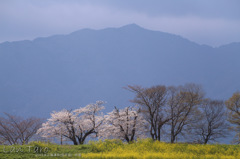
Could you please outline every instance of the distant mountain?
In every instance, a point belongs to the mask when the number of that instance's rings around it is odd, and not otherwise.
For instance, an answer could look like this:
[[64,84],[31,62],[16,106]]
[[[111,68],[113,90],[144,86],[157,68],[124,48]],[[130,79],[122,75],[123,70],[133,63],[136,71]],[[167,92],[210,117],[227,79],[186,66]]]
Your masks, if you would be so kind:
[[234,91],[240,90],[240,43],[234,43],[215,48],[208,46],[195,43],[179,36],[162,32],[147,30],[136,25],[132,24],[118,28],[109,28],[101,30],[97,30],[85,29],[74,32],[68,35],[59,35],[43,38],[38,38],[32,41],[5,42],[0,44],[0,104],[1,112],[15,113],[20,115],[29,116],[35,115],[41,117],[48,117],[50,112],[64,108],[73,109],[100,100],[107,101],[107,111],[112,110],[114,106],[123,107],[130,105],[128,101],[133,98],[133,94],[122,88],[128,85],[134,85],[151,86],[159,84],[170,85],[178,85],[191,82],[203,85],[206,92],[207,96],[219,99],[226,99],[230,97]]

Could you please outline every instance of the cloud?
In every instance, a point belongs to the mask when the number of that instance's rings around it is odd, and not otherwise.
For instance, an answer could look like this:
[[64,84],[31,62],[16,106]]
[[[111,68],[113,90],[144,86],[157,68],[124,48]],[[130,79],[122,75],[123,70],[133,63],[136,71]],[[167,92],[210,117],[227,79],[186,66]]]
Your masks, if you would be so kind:
[[151,18],[145,19],[144,23],[140,19],[139,23],[141,23],[142,22],[142,25],[148,28],[155,30],[160,30],[166,32],[177,34],[196,42],[200,43],[201,44],[208,44],[213,46],[217,46],[235,41],[240,41],[240,28],[239,30],[240,25],[240,21],[221,19],[209,19],[200,17],[192,16],[185,16],[181,17],[161,17]]

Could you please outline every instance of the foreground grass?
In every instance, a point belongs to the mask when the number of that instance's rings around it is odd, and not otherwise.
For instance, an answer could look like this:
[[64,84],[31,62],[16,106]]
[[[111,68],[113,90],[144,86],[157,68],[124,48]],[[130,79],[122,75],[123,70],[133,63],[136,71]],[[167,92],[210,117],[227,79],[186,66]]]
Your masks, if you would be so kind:
[[[140,140],[132,144],[128,144],[124,143],[119,140],[107,140],[103,141],[91,142],[86,145],[80,145],[76,146],[72,145],[57,145],[45,143],[33,143],[29,145],[21,146],[15,146],[12,149],[10,145],[4,148],[4,146],[0,146],[0,159],[9,158],[27,158],[43,158],[41,159],[50,158],[72,158],[103,159],[110,158],[115,159],[126,158],[136,159],[140,158],[153,159],[170,158],[175,159],[183,158],[196,159],[200,158],[213,159],[224,158],[231,159],[240,158],[240,145],[211,145],[189,144],[172,144],[160,142],[154,142],[148,138],[144,140]],[[21,152],[19,150],[21,147]]]
[[30,159],[34,158],[45,159],[52,158],[50,159],[65,158],[80,158],[80,157],[83,153],[87,153],[91,152],[90,149],[90,145],[59,145],[48,143],[36,142],[34,142],[28,145],[16,145],[8,146],[0,145],[0,159]]

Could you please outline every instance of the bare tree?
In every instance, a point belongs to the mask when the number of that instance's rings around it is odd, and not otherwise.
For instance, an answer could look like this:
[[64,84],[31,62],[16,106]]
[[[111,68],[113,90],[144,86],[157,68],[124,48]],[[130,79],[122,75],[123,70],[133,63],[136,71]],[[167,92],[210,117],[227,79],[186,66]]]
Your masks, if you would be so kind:
[[176,87],[169,87],[169,92],[168,105],[170,109],[170,122],[169,120],[170,127],[170,131],[171,143],[175,142],[177,136],[184,133],[182,133],[186,125],[190,124],[191,122],[194,118],[193,116],[195,111],[197,110],[197,106],[201,103],[203,96],[203,94],[200,86],[193,84],[185,84],[187,85]]
[[141,108],[141,110],[144,115],[146,120],[149,124],[150,129],[149,130],[151,136],[153,140],[157,140],[160,141],[161,139],[161,130],[163,127],[171,118],[167,113],[166,111],[167,93],[167,89],[165,86],[157,85],[159,86],[155,86],[148,88],[143,88],[139,86],[128,86],[127,89],[136,94],[135,98],[130,102],[132,102],[138,104]]
[[225,103],[227,107],[228,111],[228,121],[235,126],[231,127],[237,134],[236,133],[235,139],[236,141],[234,142],[240,143],[240,92],[235,92]]
[[206,99],[201,106],[198,112],[195,116],[198,117],[196,122],[189,125],[191,130],[189,135],[191,134],[194,138],[198,140],[197,142],[201,143],[206,144],[210,141],[215,141],[220,138],[226,137],[228,133],[228,129],[229,125],[227,124],[226,119],[225,106],[223,101],[214,100]]
[[33,117],[25,119],[12,115],[6,113],[4,114],[8,117],[6,118],[1,118],[0,121],[0,137],[3,142],[10,144],[27,144],[31,138],[35,135],[38,129],[40,128],[43,121],[42,119]]

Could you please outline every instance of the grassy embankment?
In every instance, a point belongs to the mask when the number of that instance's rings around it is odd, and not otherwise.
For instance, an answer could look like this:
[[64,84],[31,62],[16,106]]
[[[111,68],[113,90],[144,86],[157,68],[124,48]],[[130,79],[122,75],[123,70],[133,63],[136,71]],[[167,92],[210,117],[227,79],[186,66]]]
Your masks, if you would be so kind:
[[39,158],[44,159],[48,158],[52,159],[59,158],[90,158],[94,159],[101,158],[111,158],[115,159],[126,158],[136,159],[141,158],[153,159],[162,158],[177,158],[175,159],[184,158],[189,158],[193,159],[202,158],[214,159],[221,158],[226,158],[231,159],[240,158],[240,145],[217,145],[219,144],[211,145],[189,144],[174,144],[159,142],[154,142],[148,138],[144,140],[139,140],[138,142],[130,144],[123,143],[118,140],[108,140],[104,141],[90,142],[89,144],[76,146],[72,145],[57,145],[45,143],[32,143],[28,145],[22,146],[6,146],[4,149],[4,145],[0,146],[0,159],[9,158],[24,158],[28,159],[33,158]]

